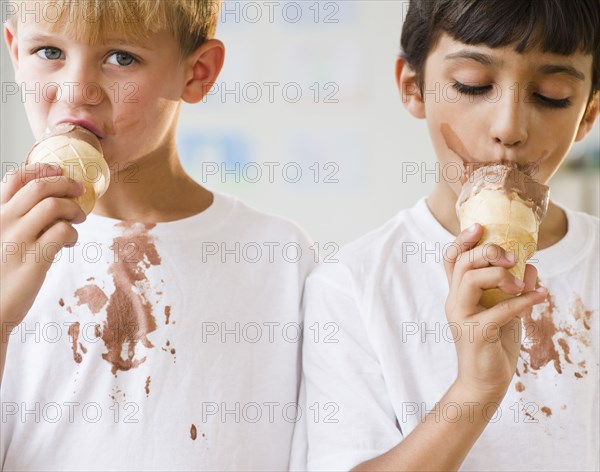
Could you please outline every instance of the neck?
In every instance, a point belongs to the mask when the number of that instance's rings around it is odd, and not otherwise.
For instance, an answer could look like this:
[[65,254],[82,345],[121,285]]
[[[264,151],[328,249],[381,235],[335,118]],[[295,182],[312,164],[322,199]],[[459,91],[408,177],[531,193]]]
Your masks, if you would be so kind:
[[[427,204],[431,212],[438,222],[448,231],[453,235],[457,235],[460,231],[460,223],[456,214],[455,206],[457,200],[457,196],[450,186],[446,182],[440,181],[427,199]],[[559,241],[566,235],[568,228],[568,224],[565,212],[550,201],[547,213],[540,226],[538,236],[538,250],[547,248],[555,244]]]
[[180,163],[175,144],[173,140],[164,146],[131,164],[121,165],[120,167],[112,166],[111,183],[108,190],[97,202],[93,212],[95,214],[121,220],[148,223],[172,221],[195,215],[207,209],[212,203],[213,195],[187,175]]

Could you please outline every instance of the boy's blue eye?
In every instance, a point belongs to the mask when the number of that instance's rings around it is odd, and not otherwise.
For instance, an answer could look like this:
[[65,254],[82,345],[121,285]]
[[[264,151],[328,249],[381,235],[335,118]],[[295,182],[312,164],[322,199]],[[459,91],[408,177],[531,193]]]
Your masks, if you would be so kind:
[[129,66],[136,62],[136,59],[131,55],[125,52],[121,51],[117,51],[112,53],[109,57],[109,59],[114,57],[116,62],[117,63],[108,61],[109,63],[123,67]]
[[60,49],[52,47],[43,47],[38,49],[34,52],[40,57],[49,60],[56,60],[60,59],[62,55],[62,51]]

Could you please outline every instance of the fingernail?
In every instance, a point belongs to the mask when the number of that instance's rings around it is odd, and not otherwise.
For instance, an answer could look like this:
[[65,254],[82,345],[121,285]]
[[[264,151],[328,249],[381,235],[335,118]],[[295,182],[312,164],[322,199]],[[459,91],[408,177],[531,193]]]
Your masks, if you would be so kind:
[[50,164],[48,167],[48,171],[52,173],[56,173],[61,172],[62,174],[62,170],[60,166],[56,164]]
[[547,293],[547,289],[544,287],[540,287],[535,290],[535,291],[539,293]]
[[514,281],[515,284],[519,289],[523,289],[525,286],[524,282],[517,278],[516,277]]
[[506,259],[511,263],[516,263],[517,261],[516,255],[512,253],[506,253]]
[[468,234],[472,234],[476,232],[478,228],[477,225],[478,224],[474,224],[467,228],[466,233]]

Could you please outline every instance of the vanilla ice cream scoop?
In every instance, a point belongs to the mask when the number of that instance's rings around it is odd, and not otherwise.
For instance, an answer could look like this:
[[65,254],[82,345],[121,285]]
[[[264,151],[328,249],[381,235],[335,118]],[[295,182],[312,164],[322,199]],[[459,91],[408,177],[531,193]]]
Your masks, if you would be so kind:
[[104,159],[101,145],[95,134],[83,127],[70,123],[64,123],[46,131],[39,141],[33,146],[26,160],[27,164],[43,163],[59,165],[63,170],[63,175],[84,184],[86,191],[84,195],[74,199],[87,215],[91,212],[96,202],[107,190],[110,182],[110,170],[107,163]]
[[[517,262],[510,272],[517,278],[523,281],[526,262],[533,256],[537,248],[539,226],[547,211],[549,196],[549,187],[537,182],[514,166],[496,164],[480,167],[471,174],[463,186],[456,205],[462,231],[477,222],[484,227],[484,232],[478,245],[495,244],[512,253],[517,257]],[[497,289],[484,290],[480,302],[484,307],[489,308],[504,300],[514,296]],[[487,257],[494,257],[494,253],[490,250]]]

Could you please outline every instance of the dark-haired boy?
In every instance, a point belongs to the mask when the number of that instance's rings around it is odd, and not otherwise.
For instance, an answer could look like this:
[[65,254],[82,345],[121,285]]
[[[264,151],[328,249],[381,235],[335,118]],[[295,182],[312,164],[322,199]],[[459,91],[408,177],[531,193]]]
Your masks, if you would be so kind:
[[[329,406],[332,416],[308,423],[308,468],[314,470],[455,470],[462,466],[466,470],[599,470],[598,310],[599,306],[598,219],[551,203],[540,228],[536,269],[528,264],[523,284],[507,272],[515,264],[514,256],[499,248],[495,258],[486,257],[485,247],[474,247],[483,234],[480,224],[461,232],[455,208],[461,182],[440,179],[430,196],[344,249],[339,264],[322,266],[309,277],[306,290],[306,326],[329,323],[339,326],[336,343],[305,337],[304,362],[308,405]],[[519,0],[411,0],[402,35],[402,54],[397,63],[397,80],[406,109],[416,118],[425,118],[441,168],[503,163],[534,170],[531,178],[546,184],[559,167],[574,141],[581,140],[593,126],[599,112],[600,3],[596,0],[527,1]],[[517,297],[486,310],[478,302],[483,289],[496,287]],[[522,334],[520,316],[526,323]]]

